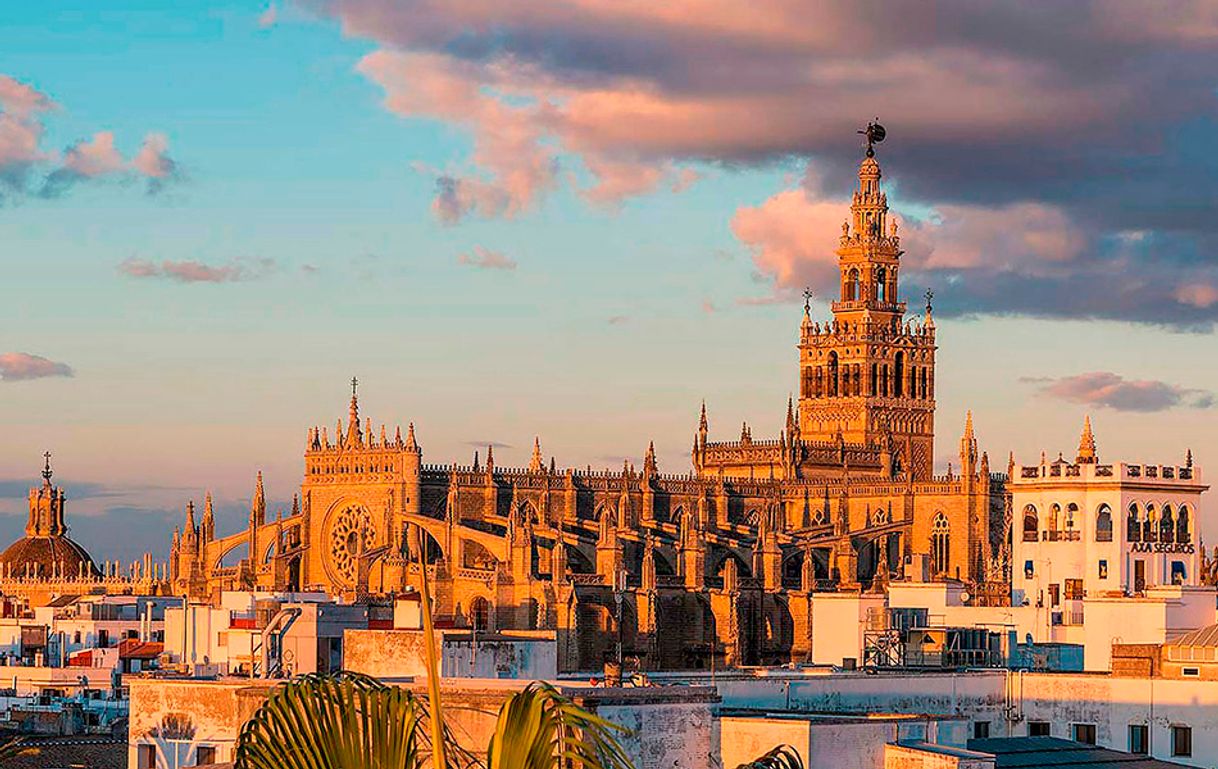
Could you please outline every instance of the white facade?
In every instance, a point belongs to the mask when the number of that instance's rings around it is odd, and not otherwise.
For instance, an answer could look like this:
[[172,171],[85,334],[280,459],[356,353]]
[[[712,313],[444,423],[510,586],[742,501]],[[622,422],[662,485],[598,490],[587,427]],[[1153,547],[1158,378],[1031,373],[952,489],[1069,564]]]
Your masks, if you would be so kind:
[[1083,598],[1140,595],[1157,586],[1199,585],[1200,550],[1198,536],[1202,494],[1208,487],[1202,483],[1201,471],[1189,461],[1184,465],[1101,464],[1081,451],[1076,463],[1060,460],[1021,467],[1008,482],[1012,503],[1012,604],[1037,607],[1039,626],[1082,625]]

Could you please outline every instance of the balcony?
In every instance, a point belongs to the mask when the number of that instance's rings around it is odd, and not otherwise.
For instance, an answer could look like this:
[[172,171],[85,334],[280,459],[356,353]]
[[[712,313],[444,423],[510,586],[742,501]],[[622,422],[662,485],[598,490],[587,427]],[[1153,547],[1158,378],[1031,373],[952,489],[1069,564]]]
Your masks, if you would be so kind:
[[1047,541],[1077,541],[1081,540],[1081,531],[1072,529],[1065,530],[1051,530],[1043,532],[1043,539]]

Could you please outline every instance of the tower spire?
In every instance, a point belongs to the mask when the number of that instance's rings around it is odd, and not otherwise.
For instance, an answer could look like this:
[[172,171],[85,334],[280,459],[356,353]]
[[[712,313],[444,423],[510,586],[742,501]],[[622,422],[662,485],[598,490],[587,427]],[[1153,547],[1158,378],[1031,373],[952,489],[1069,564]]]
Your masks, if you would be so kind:
[[529,472],[541,472],[544,468],[543,460],[540,447],[539,436],[535,436],[535,440],[531,458],[528,468]]
[[347,445],[359,445],[361,438],[361,429],[359,421],[359,414],[357,390],[358,384],[358,379],[354,376],[351,381],[352,394],[349,409],[349,417],[347,435]]
[[51,456],[51,452],[47,451],[44,454],[44,467],[41,474],[44,480],[44,486],[49,487],[51,484],[53,473],[50,462]]
[[1081,464],[1094,464],[1097,460],[1097,455],[1095,439],[1092,430],[1089,415],[1085,415],[1084,423],[1081,435],[1076,459],[1076,463]]

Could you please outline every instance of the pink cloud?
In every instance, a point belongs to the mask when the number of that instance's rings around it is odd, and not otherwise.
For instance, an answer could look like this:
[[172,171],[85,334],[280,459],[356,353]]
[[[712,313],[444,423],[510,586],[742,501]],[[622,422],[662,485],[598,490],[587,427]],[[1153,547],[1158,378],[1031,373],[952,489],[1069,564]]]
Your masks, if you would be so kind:
[[69,147],[64,154],[63,167],[83,177],[95,177],[118,172],[124,168],[125,163],[121,155],[114,146],[114,134],[109,131],[100,131],[91,140],[79,142]]
[[258,17],[258,26],[265,29],[275,25],[278,19],[278,6],[272,2],[266,8]]
[[[167,153],[167,140],[160,134],[148,134],[136,155],[128,162],[117,148],[115,134],[110,131],[98,131],[90,138],[72,143],[60,154],[41,147],[45,132],[43,117],[58,107],[49,97],[27,84],[21,83],[8,76],[0,75],[0,155],[0,191],[16,197],[33,194],[48,198],[59,197],[81,181],[142,177],[147,180],[149,192],[156,192],[177,175],[176,165]],[[45,175],[40,185],[30,182],[37,168]]]
[[517,268],[517,262],[501,252],[491,250],[481,246],[475,246],[471,253],[463,253],[458,256],[458,263],[481,269],[506,270],[511,271]]
[[11,382],[53,377],[71,377],[75,374],[69,365],[63,363],[56,362],[40,356],[18,352],[0,354],[0,381]]
[[1214,404],[1214,396],[1206,391],[1181,387],[1157,380],[1127,380],[1113,372],[1091,372],[1073,376],[1043,380],[1029,380],[1040,384],[1040,393],[1070,402],[1107,408],[1121,411],[1148,412],[1160,411],[1179,406],[1194,408],[1211,408]]
[[1179,302],[1199,308],[1208,308],[1218,303],[1218,287],[1211,284],[1194,283],[1181,286],[1175,291],[1175,297]]
[[257,279],[270,273],[275,267],[274,261],[269,259],[253,260],[238,260],[222,265],[209,265],[198,261],[186,260],[179,261],[165,260],[159,263],[148,260],[132,258],[121,263],[118,267],[119,272],[129,277],[143,279],[160,279],[183,283],[221,283],[236,282]]

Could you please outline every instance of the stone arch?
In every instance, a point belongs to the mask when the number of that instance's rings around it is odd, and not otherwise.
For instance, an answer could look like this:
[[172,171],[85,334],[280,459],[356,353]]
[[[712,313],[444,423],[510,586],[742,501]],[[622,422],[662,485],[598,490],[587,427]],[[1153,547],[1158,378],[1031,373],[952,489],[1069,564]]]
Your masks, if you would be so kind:
[[904,393],[904,370],[905,360],[903,351],[897,351],[894,360],[892,388],[893,397],[902,397]]
[[1027,542],[1034,542],[1039,540],[1039,531],[1038,512],[1036,507],[1031,504],[1027,504],[1023,510],[1022,541]]
[[1095,532],[1095,540],[1098,542],[1108,542],[1112,541],[1113,535],[1113,524],[1111,508],[1107,503],[1101,503],[1097,510]]
[[1141,517],[1139,507],[1136,502],[1131,502],[1127,510],[1126,527],[1126,538],[1128,542],[1140,542],[1142,538],[1142,530]]
[[659,598],[657,618],[657,659],[653,661],[655,668],[663,670],[704,669],[711,667],[711,658],[719,653],[717,622],[709,601],[704,595],[682,591],[663,595]]
[[567,567],[572,573],[581,574],[589,574],[596,573],[595,562],[576,545],[569,543],[564,543],[563,546]]
[[857,268],[851,268],[847,274],[846,281],[846,287],[844,299],[847,301],[856,301],[859,296],[859,282],[860,276]]
[[1145,516],[1143,520],[1143,541],[1152,542],[1157,541],[1157,530],[1158,518],[1156,512],[1156,506],[1152,503],[1148,503],[1145,507]]
[[1188,506],[1182,504],[1177,511],[1176,528],[1177,526],[1176,541],[1181,544],[1190,544],[1192,539],[1191,535],[1190,520],[1190,512]]
[[737,573],[739,577],[753,577],[752,570],[747,561],[733,550],[725,548],[719,548],[711,573],[717,577],[722,578],[726,565],[729,560],[735,561],[737,568]]
[[494,614],[492,605],[488,598],[481,596],[476,596],[470,601],[469,614],[469,624],[472,629],[484,632],[491,632],[494,628]]

